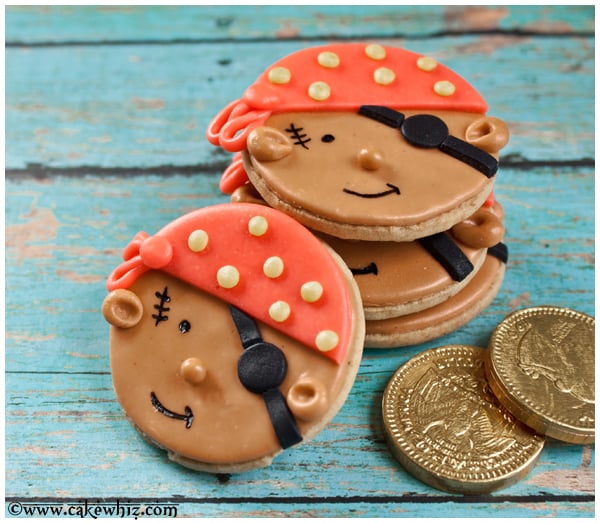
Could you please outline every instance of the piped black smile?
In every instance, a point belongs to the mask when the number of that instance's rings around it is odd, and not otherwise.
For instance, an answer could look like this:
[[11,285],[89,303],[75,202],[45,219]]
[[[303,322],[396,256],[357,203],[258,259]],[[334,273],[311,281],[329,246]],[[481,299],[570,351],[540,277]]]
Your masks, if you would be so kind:
[[400,195],[400,189],[396,186],[387,182],[386,186],[390,189],[381,192],[375,193],[362,193],[348,189],[344,188],[342,192],[356,196],[364,198],[379,198],[387,196],[393,194]]
[[170,418],[178,420],[185,421],[185,428],[188,429],[191,427],[194,418],[192,410],[189,406],[185,406],[184,410],[186,414],[180,414],[170,410],[163,406],[161,402],[158,399],[155,393],[151,391],[150,398],[151,402],[158,412]]

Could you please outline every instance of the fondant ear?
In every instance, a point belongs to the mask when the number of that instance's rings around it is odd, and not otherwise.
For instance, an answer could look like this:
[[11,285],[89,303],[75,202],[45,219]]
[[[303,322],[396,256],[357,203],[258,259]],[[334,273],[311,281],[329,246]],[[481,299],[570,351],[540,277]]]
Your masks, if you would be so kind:
[[305,377],[292,385],[287,394],[286,398],[288,406],[295,418],[306,421],[310,421],[318,418],[323,415],[327,407],[327,392],[325,387],[320,381],[310,378]]
[[131,328],[138,324],[142,317],[143,311],[143,304],[137,295],[131,291],[123,289],[118,289],[109,293],[105,299],[102,306],[102,312],[106,320],[115,327],[124,328]]
[[259,161],[264,162],[276,161],[285,157],[291,153],[293,145],[287,136],[275,128],[265,126],[261,126],[253,130],[248,137],[247,142],[247,147],[250,154]]
[[476,120],[469,125],[466,131],[466,141],[475,146],[491,154],[496,153],[502,149],[508,142],[509,138],[509,131],[507,125],[501,120],[494,117],[485,116]]

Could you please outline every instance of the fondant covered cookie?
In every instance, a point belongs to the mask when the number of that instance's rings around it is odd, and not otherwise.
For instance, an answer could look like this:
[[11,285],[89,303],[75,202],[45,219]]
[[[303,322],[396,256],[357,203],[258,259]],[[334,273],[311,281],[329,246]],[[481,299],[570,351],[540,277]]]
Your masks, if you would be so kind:
[[358,290],[352,276],[340,258],[295,220],[269,207],[250,204],[226,204],[201,209],[177,219],[152,236],[140,232],[124,250],[124,262],[108,277],[108,294],[103,305],[103,315],[111,323],[110,346],[113,381],[117,397],[128,418],[146,439],[167,450],[171,459],[191,468],[216,472],[235,472],[267,465],[283,449],[313,438],[331,419],[345,401],[358,370],[364,339],[364,319]]
[[505,264],[507,260],[507,251],[503,243],[488,251],[484,263],[467,285],[456,294],[432,307],[409,314],[381,320],[366,321],[366,346],[374,348],[386,348],[412,345],[432,340],[450,333],[466,324],[473,319],[487,307],[492,302],[499,290],[505,274]]
[[498,202],[489,202],[468,219],[461,222],[450,230],[408,242],[370,242],[340,239],[324,235],[325,240],[344,260],[354,275],[360,289],[366,320],[382,320],[409,314],[433,307],[458,293],[473,279],[484,262],[488,248],[494,247],[501,242],[504,236],[503,215],[502,208]]
[[498,163],[498,153],[508,141],[507,127],[500,119],[486,116],[487,104],[474,88],[450,69],[430,58],[402,49],[372,44],[347,43],[305,49],[289,55],[265,70],[240,98],[223,109],[210,124],[207,135],[210,142],[232,152],[242,152],[223,176],[221,187],[227,193],[250,181],[270,206],[283,210],[311,228],[338,238],[374,241],[408,241],[446,231],[478,210],[492,191]]

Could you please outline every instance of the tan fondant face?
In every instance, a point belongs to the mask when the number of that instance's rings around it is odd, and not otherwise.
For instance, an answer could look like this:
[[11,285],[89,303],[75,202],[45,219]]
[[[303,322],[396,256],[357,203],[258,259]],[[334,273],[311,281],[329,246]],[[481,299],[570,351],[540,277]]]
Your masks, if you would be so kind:
[[[136,427],[153,442],[179,455],[197,462],[212,464],[232,464],[248,462],[277,453],[280,449],[262,397],[247,390],[240,382],[237,372],[238,360],[244,349],[226,303],[159,271],[150,271],[140,277],[127,291],[113,291],[105,301],[103,312],[112,325],[110,338],[111,368],[117,397],[127,415]],[[280,388],[303,436],[320,425],[345,386],[349,367],[347,360],[338,365],[300,343],[265,325],[257,323],[263,339],[278,346],[286,356],[288,371]]]
[[[253,172],[249,173],[250,179],[268,201],[270,195],[294,207],[335,222],[352,225],[402,226],[418,224],[455,209],[465,202],[480,198],[479,206],[492,189],[493,178],[488,178],[472,167],[436,149],[426,149],[409,144],[398,130],[353,112],[326,112],[322,113],[288,113],[271,116],[263,127],[255,130],[248,138],[248,150]],[[445,122],[452,136],[474,143],[495,155],[508,139],[506,127],[497,119],[488,119],[473,113],[428,111]],[[421,111],[402,111],[408,117]]]
[[397,316],[430,307],[459,291],[475,273],[485,258],[486,249],[477,249],[458,243],[459,247],[474,267],[473,272],[462,282],[454,280],[449,273],[418,241],[406,242],[370,242],[346,240],[330,237],[324,237],[325,241],[338,252],[351,269],[360,290],[367,319],[381,319],[392,316]]
[[499,259],[488,255],[480,269],[462,290],[443,302],[433,307],[407,315],[382,320],[366,321],[366,339],[365,343],[367,347],[396,347],[425,342],[451,332],[471,320],[492,301],[498,291],[504,275],[505,266]]

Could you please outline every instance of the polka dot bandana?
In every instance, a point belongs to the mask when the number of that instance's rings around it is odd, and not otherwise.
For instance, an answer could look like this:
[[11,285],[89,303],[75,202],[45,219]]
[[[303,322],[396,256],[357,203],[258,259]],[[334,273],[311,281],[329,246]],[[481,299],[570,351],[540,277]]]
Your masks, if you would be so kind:
[[123,262],[110,276],[107,283],[109,291],[127,288],[146,271],[152,269],[163,271],[242,310],[256,319],[292,337],[336,362],[341,363],[350,344],[353,331],[352,301],[346,278],[324,245],[309,231],[292,218],[278,211],[261,205],[232,203],[203,208],[183,216],[168,225],[153,236],[139,232],[125,249]]
[[240,100],[234,101],[220,112],[212,121],[207,132],[208,141],[220,146],[235,153],[245,147],[245,138],[253,128],[262,124],[271,114],[304,111],[355,111],[362,105],[378,105],[397,109],[465,111],[484,114],[487,110],[487,103],[468,82],[434,58],[403,49],[371,43],[343,43],[304,49],[286,56],[265,70],[245,92]]
[[322,109],[330,110],[351,109],[365,104],[382,105],[398,109],[425,109],[456,110],[484,113],[487,109],[486,103],[470,84],[447,67],[439,63],[433,58],[402,49],[373,44],[347,43],[305,49],[287,56],[266,70],[244,94],[243,101],[256,109],[270,109],[275,112]]

